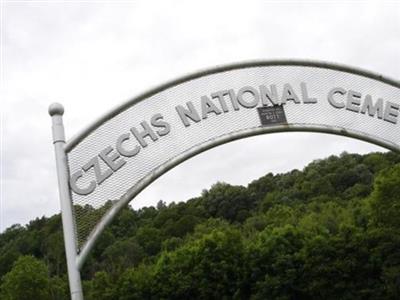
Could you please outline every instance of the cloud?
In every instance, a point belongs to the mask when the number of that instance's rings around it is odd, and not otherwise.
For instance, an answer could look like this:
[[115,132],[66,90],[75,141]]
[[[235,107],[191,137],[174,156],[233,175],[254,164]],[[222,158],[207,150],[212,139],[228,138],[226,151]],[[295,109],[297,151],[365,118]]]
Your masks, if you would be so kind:
[[[400,78],[399,60],[400,44],[399,5],[393,2],[371,2],[360,4],[356,2],[333,2],[298,4],[292,2],[256,1],[249,2],[213,1],[188,2],[184,1],[166,1],[152,2],[142,1],[98,3],[60,2],[49,3],[19,3],[5,2],[3,26],[4,83],[1,107],[4,116],[2,131],[3,148],[2,201],[0,231],[14,223],[25,223],[36,216],[50,215],[59,211],[56,185],[54,157],[51,141],[50,120],[46,109],[53,100],[64,103],[66,132],[69,137],[118,104],[152,87],[188,73],[214,65],[253,59],[304,58],[334,61],[364,68],[396,78]],[[171,201],[187,200],[219,179],[240,185],[268,172],[282,172],[295,168],[300,168],[312,160],[345,150],[362,153],[380,149],[371,145],[343,138],[313,134],[283,134],[257,137],[225,145],[200,155],[172,170],[147,189],[133,202],[134,206],[156,203],[160,199]],[[232,172],[232,165],[237,165],[240,172]],[[248,143],[253,145],[249,150]]]

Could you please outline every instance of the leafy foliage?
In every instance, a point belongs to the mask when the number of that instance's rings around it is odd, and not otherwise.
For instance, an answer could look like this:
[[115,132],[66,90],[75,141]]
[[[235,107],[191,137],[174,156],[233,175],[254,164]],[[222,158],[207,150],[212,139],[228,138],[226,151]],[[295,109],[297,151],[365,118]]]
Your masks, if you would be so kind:
[[4,276],[1,285],[1,293],[2,299],[7,299],[11,300],[18,299],[22,300],[39,299],[50,299],[50,288],[49,279],[47,275],[47,268],[45,264],[31,256],[21,256],[15,263],[11,271]]
[[[185,202],[167,204],[160,200],[156,207],[147,207],[137,210],[126,207],[105,231],[96,245],[82,271],[86,299],[351,299],[400,299],[400,156],[391,152],[362,155],[345,153],[312,162],[301,171],[297,170],[282,174],[268,174],[252,182],[247,187],[218,182],[198,197]],[[69,299],[60,215],[49,218],[38,218],[25,226],[15,225],[5,230],[0,236],[0,299]],[[90,211],[88,223],[94,223],[111,203],[97,210],[91,207],[77,207],[77,209]]]

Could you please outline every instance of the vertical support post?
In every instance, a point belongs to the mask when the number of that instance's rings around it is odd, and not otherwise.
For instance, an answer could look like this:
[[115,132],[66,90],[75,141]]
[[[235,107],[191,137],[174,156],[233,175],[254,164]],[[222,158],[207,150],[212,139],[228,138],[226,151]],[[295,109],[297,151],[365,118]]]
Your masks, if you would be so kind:
[[77,262],[77,249],[73,215],[73,210],[68,183],[69,174],[67,162],[67,157],[64,149],[65,143],[65,136],[62,116],[64,112],[64,109],[62,105],[58,103],[52,103],[49,108],[49,113],[52,118],[52,128],[53,142],[55,151],[56,163],[58,179],[59,193],[61,209],[64,239],[68,272],[71,300],[83,300],[83,295],[80,274]]

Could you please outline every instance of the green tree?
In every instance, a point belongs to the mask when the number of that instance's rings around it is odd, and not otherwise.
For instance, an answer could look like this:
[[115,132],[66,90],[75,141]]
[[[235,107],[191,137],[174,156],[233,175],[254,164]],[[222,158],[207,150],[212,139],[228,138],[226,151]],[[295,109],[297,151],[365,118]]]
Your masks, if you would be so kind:
[[257,239],[249,247],[247,253],[248,268],[247,283],[253,283],[250,288],[253,299],[298,299],[301,295],[301,288],[302,268],[303,262],[299,254],[304,242],[303,234],[297,229],[289,224],[283,227],[265,230],[259,234]]
[[[120,240],[111,245],[103,251],[102,264],[102,269],[107,271],[109,275],[115,277],[119,275],[122,271],[129,267],[137,266],[146,255],[142,247],[138,244],[134,238],[131,238],[127,240]],[[96,274],[102,275],[102,272]]]
[[232,222],[242,222],[250,215],[249,211],[255,207],[254,199],[252,198],[245,187],[241,186],[234,186],[224,183],[218,183],[213,185],[209,191],[203,191],[202,196],[204,202],[204,206],[208,214],[212,217],[225,219]]
[[161,249],[161,243],[162,238],[160,230],[157,229],[153,227],[147,226],[143,226],[145,227],[142,227],[138,230],[136,235],[136,239],[138,243],[144,250],[147,255],[152,256],[158,254]]
[[156,263],[154,271],[153,293],[155,298],[184,299],[231,299],[236,298],[240,299],[244,297],[243,281],[244,271],[244,246],[240,233],[236,230],[232,229],[222,230],[215,229],[210,233],[203,236],[199,239],[195,240],[172,252],[164,253]]
[[[374,290],[379,289],[380,282],[379,277],[379,268],[371,262],[368,244],[368,240],[364,232],[357,228],[346,225],[342,225],[337,235],[317,235],[306,242],[304,247],[301,252],[304,260],[304,274],[302,282],[303,290],[309,295],[319,299],[374,299]],[[383,299],[379,297],[375,299]]]
[[41,261],[31,256],[21,256],[14,265],[11,271],[4,276],[2,284],[0,287],[2,299],[7,300],[21,300],[44,299],[42,300],[50,299],[50,286],[47,266]]
[[400,217],[399,219],[400,211],[400,163],[390,168],[383,170],[376,178],[371,198],[371,204],[374,223],[379,226],[400,229]]
[[115,285],[111,278],[109,274],[103,271],[96,273],[85,291],[85,297],[89,300],[112,300],[116,298]]
[[[303,169],[275,175],[271,173],[252,182],[248,187],[217,183],[200,196],[184,202],[166,204],[160,201],[156,207],[147,207],[137,210],[126,206],[103,233],[82,269],[83,289],[87,299],[225,299],[372,299],[400,300],[400,164],[400,155],[393,152],[362,155],[345,153],[314,161]],[[60,300],[69,299],[69,293],[61,226],[61,215],[37,218],[25,226],[15,225],[0,233],[0,299],[50,299]],[[101,207],[75,206],[76,214],[83,214],[82,224],[78,221],[79,233],[91,231],[92,226],[113,203],[109,201]]]
[[55,276],[50,278],[50,293],[51,297],[49,297],[53,300],[69,300],[70,298],[67,274],[66,274],[62,277]]
[[[155,295],[153,290],[154,288],[153,273],[154,265],[146,266],[148,265],[141,265],[137,268],[128,268],[121,276],[117,283],[117,299],[122,300],[132,300],[155,299],[161,299]],[[172,277],[174,274],[171,274]]]

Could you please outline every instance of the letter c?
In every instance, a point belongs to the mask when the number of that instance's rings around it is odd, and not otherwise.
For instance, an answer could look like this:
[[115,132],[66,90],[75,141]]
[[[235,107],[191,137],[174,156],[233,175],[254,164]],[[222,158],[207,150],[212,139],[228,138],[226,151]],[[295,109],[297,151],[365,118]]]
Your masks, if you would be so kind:
[[72,189],[76,194],[81,195],[87,195],[91,193],[95,190],[96,186],[96,182],[94,180],[90,182],[90,184],[85,188],[81,188],[77,186],[77,180],[83,176],[83,172],[81,169],[73,174],[72,175],[70,179],[70,185]]
[[139,153],[140,149],[140,147],[138,146],[134,146],[136,147],[131,150],[125,149],[122,145],[124,142],[130,139],[130,134],[128,133],[126,133],[119,136],[116,143],[116,148],[120,155],[127,157],[131,157],[136,155]]
[[345,107],[345,103],[343,102],[338,102],[334,100],[333,95],[336,94],[344,95],[346,94],[346,90],[342,89],[344,88],[337,87],[330,90],[328,96],[328,100],[331,105],[336,108],[343,108]]

